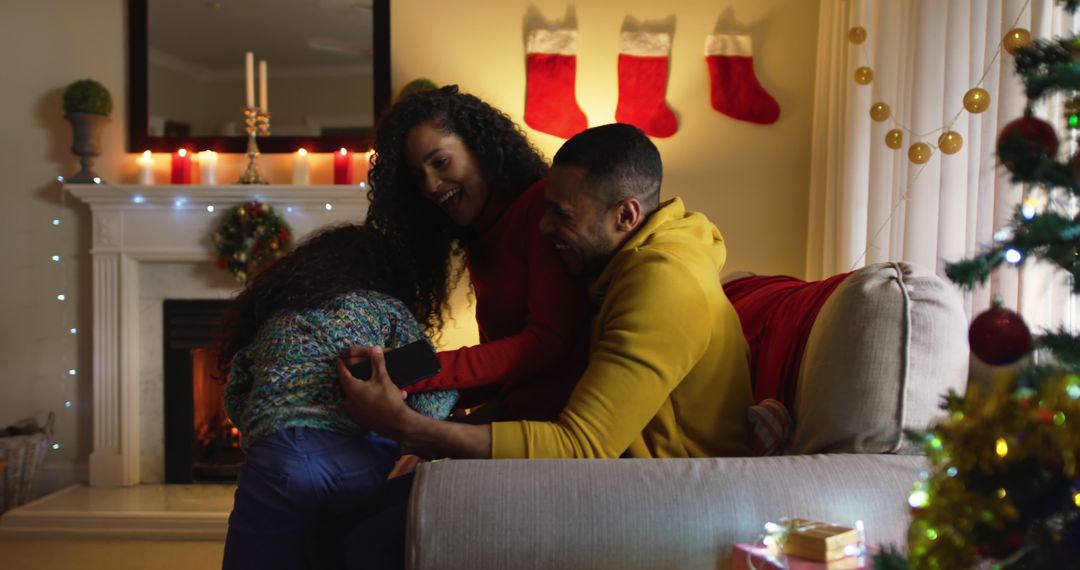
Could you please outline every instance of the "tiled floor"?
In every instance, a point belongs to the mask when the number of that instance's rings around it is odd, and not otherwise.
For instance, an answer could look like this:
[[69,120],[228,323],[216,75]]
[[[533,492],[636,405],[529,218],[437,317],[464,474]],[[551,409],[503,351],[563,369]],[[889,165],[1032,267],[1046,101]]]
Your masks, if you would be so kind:
[[118,488],[74,486],[36,500],[4,514],[0,521],[0,537],[129,538],[168,540],[223,540],[235,489],[234,485],[203,484],[199,485],[171,485],[152,484]]

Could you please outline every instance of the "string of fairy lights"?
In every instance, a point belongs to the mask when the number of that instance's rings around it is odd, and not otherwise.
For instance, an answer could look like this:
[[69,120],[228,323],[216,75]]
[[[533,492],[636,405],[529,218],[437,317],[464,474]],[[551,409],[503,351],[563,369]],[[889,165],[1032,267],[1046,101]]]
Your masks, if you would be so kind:
[[[925,132],[917,132],[892,113],[892,106],[886,101],[874,96],[869,111],[870,118],[877,123],[888,123],[893,127],[885,134],[884,143],[889,149],[900,150],[904,145],[905,138],[912,141],[907,150],[907,159],[919,167],[908,181],[903,193],[894,203],[887,217],[874,233],[850,269],[857,268],[882,232],[890,225],[900,206],[907,201],[915,183],[936,151],[946,155],[954,155],[963,149],[963,136],[952,128],[965,112],[975,115],[983,113],[991,107],[991,95],[982,86],[996,63],[1003,48],[1009,55],[1015,55],[1017,50],[1031,44],[1031,32],[1018,26],[1031,1],[1027,0],[1018,12],[1009,30],[998,44],[975,84],[964,93],[962,107],[943,125]],[[857,67],[852,74],[855,83],[862,86],[871,86],[874,81],[874,70],[869,64],[872,60],[866,48],[868,33],[863,26],[856,25],[848,29],[847,41],[860,49],[865,64]],[[1080,125],[1080,103],[1068,118],[1070,126]],[[1036,200],[1025,192],[1024,207],[1033,211],[1037,207]],[[1017,255],[1011,255],[1008,261],[1015,264],[1021,260]],[[936,145],[932,139],[937,135]]]
[[[55,292],[55,298],[59,305],[59,326],[66,334],[74,336],[78,334],[78,329],[71,315],[70,305],[72,300],[69,290],[69,279],[61,252],[54,250],[50,255],[57,277],[58,288]],[[67,211],[65,183],[64,176],[57,176],[59,195],[59,211],[50,219],[49,226],[54,233],[61,233],[67,221]],[[67,378],[77,378],[79,373],[77,367],[73,364],[69,351],[64,351],[64,355],[59,364],[59,369]],[[63,407],[69,410],[74,409],[74,396],[69,396],[64,400]],[[51,442],[52,450],[61,450],[61,444],[54,436]],[[58,248],[61,240],[57,238],[50,241]],[[100,179],[95,179],[95,183],[100,183]],[[71,387],[66,391],[70,393]]]

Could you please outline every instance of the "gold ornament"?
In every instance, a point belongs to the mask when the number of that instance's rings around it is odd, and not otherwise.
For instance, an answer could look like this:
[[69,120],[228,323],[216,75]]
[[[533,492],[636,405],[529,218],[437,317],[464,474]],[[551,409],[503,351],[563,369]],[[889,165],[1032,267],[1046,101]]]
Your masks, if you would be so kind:
[[916,164],[924,164],[929,160],[932,154],[932,149],[928,144],[921,142],[912,145],[908,151],[908,156],[910,161]]
[[241,207],[237,209],[237,215],[242,218],[246,215],[246,211],[245,208]]
[[848,33],[848,39],[852,44],[859,45],[865,42],[867,35],[865,28],[858,26],[853,26]]
[[945,132],[939,137],[938,144],[939,149],[945,154],[951,155],[956,153],[962,148],[963,140],[959,133],[950,130]]
[[901,149],[903,142],[903,133],[901,129],[892,129],[885,135],[885,141],[887,146],[892,149]]
[[862,66],[855,70],[854,75],[855,82],[861,85],[869,85],[873,80],[873,71],[870,67]]
[[882,102],[878,102],[873,104],[870,110],[870,115],[873,121],[882,122],[888,119],[891,115],[891,110],[888,104]]
[[963,104],[966,110],[972,113],[976,114],[984,112],[990,106],[990,96],[987,91],[979,87],[975,87],[966,92],[963,99]]
[[1015,28],[1007,32],[1003,40],[1003,47],[1010,55],[1015,55],[1018,49],[1028,46],[1031,42],[1031,36],[1028,30],[1021,28]]

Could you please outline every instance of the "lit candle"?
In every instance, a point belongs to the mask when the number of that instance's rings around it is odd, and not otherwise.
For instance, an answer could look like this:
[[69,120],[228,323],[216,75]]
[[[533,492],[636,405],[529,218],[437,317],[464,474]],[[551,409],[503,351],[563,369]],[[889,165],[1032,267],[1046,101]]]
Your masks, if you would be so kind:
[[215,185],[217,182],[216,178],[218,159],[218,154],[210,150],[205,150],[199,153],[199,162],[201,178],[201,184],[206,185]]
[[305,148],[301,148],[293,155],[293,177],[292,181],[293,185],[304,186],[309,185],[309,175],[308,154]]
[[345,148],[341,148],[338,153],[334,153],[334,161],[333,165],[334,173],[334,184],[352,184],[353,168],[353,156]]
[[246,107],[250,108],[254,108],[254,61],[252,52],[248,51],[245,55],[246,81]]
[[151,151],[145,150],[137,160],[139,170],[138,183],[141,185],[153,185],[153,160]]
[[260,107],[263,113],[268,113],[268,101],[267,78],[267,63],[264,59],[259,62],[259,83]]
[[181,149],[172,154],[171,175],[171,184],[191,184],[191,159],[190,155],[186,149]]

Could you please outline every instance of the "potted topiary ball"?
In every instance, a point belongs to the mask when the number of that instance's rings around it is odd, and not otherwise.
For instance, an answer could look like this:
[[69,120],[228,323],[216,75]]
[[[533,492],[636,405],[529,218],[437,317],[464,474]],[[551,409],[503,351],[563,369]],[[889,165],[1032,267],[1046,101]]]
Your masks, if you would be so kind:
[[86,79],[73,82],[67,87],[63,96],[63,103],[66,119],[72,123],[74,139],[71,151],[80,157],[80,170],[73,176],[69,178],[69,182],[78,183],[94,183],[96,178],[100,179],[92,169],[92,159],[101,153],[100,139],[102,130],[109,119],[112,108],[112,100],[109,92],[102,84],[90,79]]

